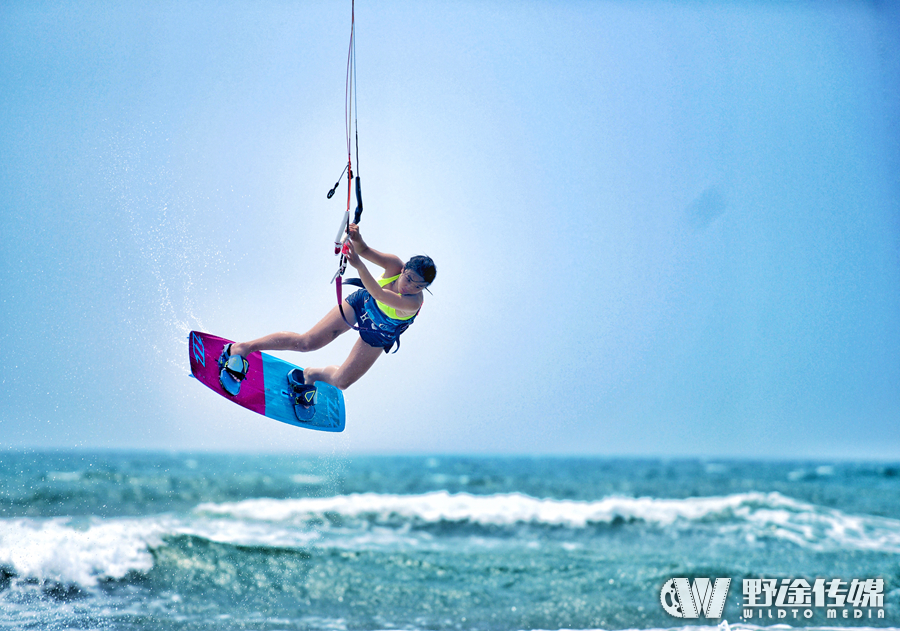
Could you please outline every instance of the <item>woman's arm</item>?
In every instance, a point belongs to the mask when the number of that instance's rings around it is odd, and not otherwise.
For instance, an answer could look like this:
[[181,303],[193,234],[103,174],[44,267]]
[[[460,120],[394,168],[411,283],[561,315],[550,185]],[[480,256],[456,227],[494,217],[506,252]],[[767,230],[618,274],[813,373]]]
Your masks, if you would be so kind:
[[[348,262],[356,269],[365,288],[377,300],[396,309],[404,315],[410,315],[414,313],[421,307],[423,300],[421,294],[409,295],[403,295],[383,289],[369,271],[355,249],[353,241],[351,241],[347,256]],[[401,263],[397,273],[403,272]],[[396,258],[398,262],[400,259],[391,255],[386,256]]]
[[383,253],[369,247],[362,238],[359,232],[359,228],[357,224],[349,224],[348,229],[350,240],[357,254],[381,267],[385,270],[384,277],[388,277],[400,274],[404,267],[404,262],[397,255]]

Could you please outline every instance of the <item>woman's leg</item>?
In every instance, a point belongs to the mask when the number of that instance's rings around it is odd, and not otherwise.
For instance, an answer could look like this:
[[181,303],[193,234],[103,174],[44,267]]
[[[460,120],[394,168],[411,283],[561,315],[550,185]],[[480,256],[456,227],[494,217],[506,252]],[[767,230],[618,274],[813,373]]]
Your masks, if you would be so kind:
[[384,348],[370,346],[361,339],[357,339],[348,357],[341,366],[330,366],[323,368],[305,368],[304,373],[305,382],[310,385],[316,381],[323,381],[343,390],[353,384],[371,368],[380,355],[384,354]]
[[[330,312],[311,329],[303,334],[288,332],[275,333],[252,341],[232,344],[231,355],[240,355],[245,357],[251,352],[270,350],[287,350],[301,352],[307,352],[322,348],[350,328],[342,317],[338,307],[334,307]],[[343,304],[344,314],[351,323],[355,323],[355,316],[353,308],[345,300]]]

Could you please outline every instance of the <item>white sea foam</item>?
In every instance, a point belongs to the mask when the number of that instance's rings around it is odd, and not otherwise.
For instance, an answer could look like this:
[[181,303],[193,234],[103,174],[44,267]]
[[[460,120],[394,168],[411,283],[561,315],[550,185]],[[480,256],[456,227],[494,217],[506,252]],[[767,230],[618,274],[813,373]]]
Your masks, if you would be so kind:
[[818,549],[836,549],[843,548],[900,553],[900,521],[872,516],[855,516],[797,501],[777,493],[748,493],[717,497],[674,499],[611,497],[596,501],[541,499],[517,493],[480,496],[463,493],[456,494],[440,491],[418,495],[397,495],[366,493],[331,497],[277,500],[262,498],[229,503],[207,503],[197,507],[197,513],[247,520],[295,523],[332,514],[349,518],[369,518],[379,522],[405,521],[411,523],[459,522],[503,526],[529,524],[583,528],[591,524],[638,521],[664,527],[674,525],[716,524],[722,532],[732,532],[737,529],[748,539],[775,537],[791,541],[803,547]]
[[64,583],[74,582],[84,586],[94,586],[99,578],[122,578],[131,571],[147,571],[154,563],[148,546],[159,545],[166,527],[157,520],[149,521],[137,519],[93,520],[88,521],[57,518],[43,520],[22,518],[0,521],[0,565],[11,567],[21,576],[60,581]]
[[540,499],[517,493],[481,496],[462,493],[456,494],[441,491],[417,495],[391,495],[368,493],[319,498],[280,500],[262,498],[229,503],[201,504],[196,510],[203,513],[225,515],[247,519],[282,521],[331,514],[353,517],[372,515],[384,519],[394,516],[428,522],[468,522],[486,525],[507,525],[526,523],[583,527],[593,523],[609,523],[617,519],[638,520],[667,525],[679,520],[697,520],[713,515],[736,511],[749,502],[757,502],[769,505],[780,503],[781,496],[753,494],[683,500],[613,497],[593,502],[569,500]]
[[121,579],[131,572],[147,572],[153,567],[152,549],[166,544],[165,536],[194,535],[214,542],[243,545],[302,547],[312,545],[320,537],[316,532],[251,521],[240,522],[164,516],[151,516],[142,518],[84,519],[56,518],[45,519],[25,518],[0,520],[0,565],[13,569],[18,576],[76,584],[92,588],[100,579]]

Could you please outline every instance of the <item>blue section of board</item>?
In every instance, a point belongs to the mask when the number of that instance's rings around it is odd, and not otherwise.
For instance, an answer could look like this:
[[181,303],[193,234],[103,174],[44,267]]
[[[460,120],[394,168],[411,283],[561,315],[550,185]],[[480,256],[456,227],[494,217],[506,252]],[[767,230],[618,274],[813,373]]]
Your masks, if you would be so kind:
[[317,389],[316,405],[306,410],[301,409],[301,415],[310,417],[301,421],[295,412],[292,398],[288,385],[287,374],[297,366],[262,352],[263,370],[265,377],[265,394],[266,416],[293,425],[323,431],[339,432],[344,429],[345,419],[343,396],[340,390],[329,384],[320,381],[314,382]]

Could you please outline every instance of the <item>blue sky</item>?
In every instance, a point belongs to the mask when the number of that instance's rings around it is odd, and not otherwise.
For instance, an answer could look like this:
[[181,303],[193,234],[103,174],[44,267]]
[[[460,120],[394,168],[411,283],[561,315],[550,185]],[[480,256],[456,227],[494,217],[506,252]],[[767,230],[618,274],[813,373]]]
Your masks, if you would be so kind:
[[[440,268],[433,293],[398,354],[386,357],[346,393],[348,423],[341,436],[303,431],[243,411],[188,378],[186,332],[197,327],[235,340],[312,326],[333,304],[331,241],[340,218],[342,194],[325,200],[344,163],[344,78],[351,6],[343,2],[117,3],[11,1],[0,5],[0,338],[6,351],[0,399],[0,446],[362,452],[578,453],[599,455],[894,458],[900,453],[900,131],[900,14],[895,3],[817,2],[360,2],[356,8],[360,166],[366,204],[362,232],[372,246],[404,257],[428,252]],[[350,334],[308,357],[284,355],[302,366],[340,363],[354,340]]]

